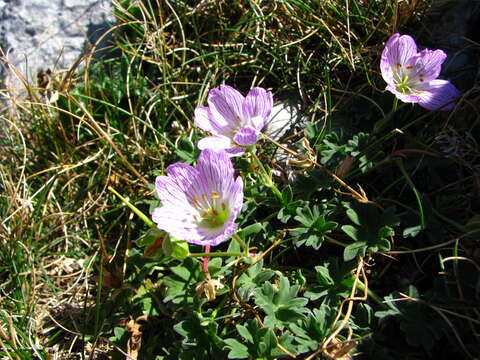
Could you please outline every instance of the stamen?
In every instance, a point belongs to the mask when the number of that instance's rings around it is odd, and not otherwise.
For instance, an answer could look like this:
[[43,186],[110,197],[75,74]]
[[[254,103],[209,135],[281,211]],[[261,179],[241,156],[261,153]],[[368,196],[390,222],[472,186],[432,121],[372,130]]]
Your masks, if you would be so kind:
[[212,209],[212,215],[217,216],[219,215],[218,211],[217,211],[214,209]]
[[202,199],[205,201],[207,200],[206,194],[201,194]]
[[401,63],[397,63],[396,66],[400,68],[401,67],[402,67]]
[[204,218],[208,217],[208,212],[205,211],[201,213],[201,216]]
[[413,66],[411,65],[407,65],[406,68],[407,69],[409,70],[413,68]]
[[199,210],[200,208],[199,202],[199,198],[198,197],[194,197],[193,201],[193,205],[195,209]]
[[225,203],[222,202],[221,205],[222,211],[225,211],[226,210],[226,206]]
[[422,82],[424,82],[424,75],[422,74],[419,75],[419,80]]

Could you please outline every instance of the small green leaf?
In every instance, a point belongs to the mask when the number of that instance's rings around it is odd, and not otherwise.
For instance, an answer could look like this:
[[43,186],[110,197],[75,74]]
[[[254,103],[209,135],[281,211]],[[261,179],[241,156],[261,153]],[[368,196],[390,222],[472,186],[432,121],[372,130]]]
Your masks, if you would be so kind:
[[367,246],[366,242],[362,241],[358,241],[356,242],[351,244],[344,248],[344,261],[349,261],[355,258],[357,255],[364,256],[367,248]]
[[246,327],[242,325],[238,324],[236,327],[237,330],[240,335],[248,342],[252,344],[254,343],[254,340],[252,336]]
[[355,224],[360,226],[361,225],[361,221],[358,214],[357,213],[354,209],[351,208],[346,211],[346,212],[349,219]]
[[359,230],[355,227],[351,225],[345,225],[340,228],[346,233],[346,234],[354,240],[359,240],[358,231]]
[[417,225],[415,226],[407,227],[403,230],[403,234],[402,234],[404,238],[409,237],[416,237],[422,230],[422,225]]
[[177,142],[176,143],[176,149],[175,151],[178,156],[183,160],[189,163],[193,162],[194,161],[196,148],[192,141],[189,138],[185,137],[179,137]]
[[262,223],[254,223],[240,230],[238,233],[242,238],[245,238],[252,234],[256,234],[262,231],[263,227]]
[[227,345],[224,347],[230,350],[228,354],[228,359],[242,359],[249,358],[249,356],[248,347],[242,344],[238,341],[230,338],[231,339],[225,339],[224,341]]
[[290,204],[292,202],[293,198],[293,193],[292,189],[290,185],[287,185],[282,191],[282,198],[284,205]]
[[111,337],[111,340],[118,341],[123,337],[126,332],[126,329],[123,327],[118,327],[118,326],[114,328],[114,336],[113,340]]
[[189,247],[187,242],[167,236],[164,240],[162,245],[162,249],[165,255],[170,256],[176,259],[181,260],[187,258],[189,255]]
[[271,353],[273,349],[275,349],[278,344],[278,341],[272,329],[268,328],[265,334],[264,335],[263,342],[265,345],[265,350],[262,352],[267,354]]
[[136,239],[136,244],[141,247],[145,247],[150,246],[159,238],[163,238],[166,234],[164,231],[160,230],[157,228],[150,228],[144,235],[137,240]]

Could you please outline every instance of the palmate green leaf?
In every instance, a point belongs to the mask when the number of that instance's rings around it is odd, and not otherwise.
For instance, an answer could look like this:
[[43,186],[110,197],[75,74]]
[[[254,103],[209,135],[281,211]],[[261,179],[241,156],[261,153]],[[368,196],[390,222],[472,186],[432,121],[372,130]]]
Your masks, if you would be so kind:
[[[224,348],[231,350],[227,358],[272,359],[279,355],[277,351],[278,340],[273,330],[269,328],[260,328],[256,320],[252,319],[246,322],[246,326],[238,324],[236,327],[238,334],[243,338],[242,342],[238,341],[242,339],[234,339],[230,338],[223,341],[227,344]],[[282,337],[282,341],[288,346],[289,340]]]
[[353,281],[351,273],[355,266],[354,263],[339,262],[333,258],[330,262],[315,267],[317,284],[310,285],[305,292],[306,297],[313,301],[315,300],[322,299],[322,303],[331,306],[335,306],[343,298],[347,297],[349,295]]
[[294,215],[298,209],[303,207],[307,202],[302,200],[298,200],[285,204],[283,204],[283,206],[280,210],[277,215],[277,219],[284,223],[288,222]]
[[278,290],[271,282],[266,282],[261,288],[257,288],[254,293],[256,304],[266,313],[265,324],[268,327],[282,329],[289,324],[305,317],[304,313],[308,310],[304,307],[308,301],[308,299],[301,297],[296,297],[300,287],[299,285],[290,286],[289,279],[281,276]]
[[292,323],[289,327],[294,335],[294,342],[296,345],[298,354],[318,349],[320,342],[324,339],[328,332],[332,321],[335,316],[335,313],[330,306],[323,303],[320,308],[316,308],[311,312],[308,313],[306,318],[296,323]]
[[317,251],[325,240],[324,235],[334,230],[337,226],[337,222],[327,221],[324,216],[320,214],[320,210],[317,205],[313,206],[311,210],[308,205],[302,208],[297,208],[296,213],[298,214],[293,218],[302,224],[302,226],[292,230],[292,234],[297,247],[303,245],[312,247]]
[[340,228],[355,242],[347,246],[344,250],[344,260],[349,261],[353,259],[358,255],[365,256],[367,250],[372,252],[381,251],[388,251],[391,247],[389,237],[395,235],[392,226],[398,225],[399,221],[394,214],[394,208],[390,207],[382,213],[374,206],[370,204],[355,203],[351,205],[347,204],[348,208],[346,212],[348,217],[355,225],[344,225]]
[[265,313],[270,314],[274,313],[276,308],[274,302],[274,298],[276,294],[276,290],[273,284],[266,282],[262,288],[257,289],[254,293],[255,299],[255,303],[263,309]]
[[240,276],[237,281],[238,290],[238,294],[244,301],[248,301],[248,300],[253,294],[255,289],[263,284],[271,278],[275,273],[273,270],[267,269],[263,269],[263,259],[255,264],[249,267],[247,271]]
[[195,295],[194,289],[196,284],[201,281],[204,277],[197,262],[191,258],[186,258],[181,265],[175,266],[170,268],[173,274],[166,276],[163,280],[165,295],[164,301],[171,301],[176,304],[184,302],[185,303],[192,303]]
[[218,333],[218,324],[215,322],[202,322],[199,314],[195,312],[186,314],[174,327],[174,330],[183,337],[182,343],[183,347],[188,348],[192,347],[197,350],[205,352],[208,354],[220,354],[224,347],[224,340],[219,337]]

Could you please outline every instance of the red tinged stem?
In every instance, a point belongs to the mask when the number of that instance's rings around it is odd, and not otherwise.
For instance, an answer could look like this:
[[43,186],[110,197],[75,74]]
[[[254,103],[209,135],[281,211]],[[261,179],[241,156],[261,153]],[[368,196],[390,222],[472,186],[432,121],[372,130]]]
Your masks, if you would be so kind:
[[[209,261],[209,257],[204,257],[203,260],[203,271],[207,278],[208,279],[212,278],[211,277],[208,268]],[[204,249],[205,254],[210,252],[210,245],[206,245]]]

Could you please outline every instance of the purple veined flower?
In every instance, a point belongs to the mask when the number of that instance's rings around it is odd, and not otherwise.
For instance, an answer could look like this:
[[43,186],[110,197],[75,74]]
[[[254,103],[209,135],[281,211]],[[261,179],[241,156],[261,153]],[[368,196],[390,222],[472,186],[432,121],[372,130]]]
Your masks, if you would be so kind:
[[221,87],[210,90],[208,97],[208,106],[197,106],[195,110],[195,125],[203,130],[213,134],[202,139],[198,142],[199,149],[224,149],[231,156],[235,156],[245,152],[245,146],[253,145],[257,142],[259,134],[269,121],[273,105],[273,98],[271,92],[260,87],[252,88],[245,97],[234,88],[226,85],[221,85]]
[[208,245],[215,246],[229,238],[238,229],[235,220],[242,207],[243,201],[243,183],[241,177],[234,178],[234,170],[228,154],[222,150],[218,151],[207,149],[201,152],[195,168],[183,163],[176,163],[167,167],[167,176],[157,176],[155,185],[157,193],[163,206],[155,209],[151,217],[158,228],[167,232],[173,237],[192,243],[204,246]]
[[417,47],[413,38],[408,35],[402,35],[395,33],[388,40],[382,53],[381,60],[381,70],[382,76],[387,83],[387,89],[403,102],[416,103],[429,110],[451,110],[454,106],[453,100],[460,95],[459,90],[452,84],[446,80],[437,79],[441,71],[441,67],[447,56],[442,50],[431,50],[427,49],[417,52]]

